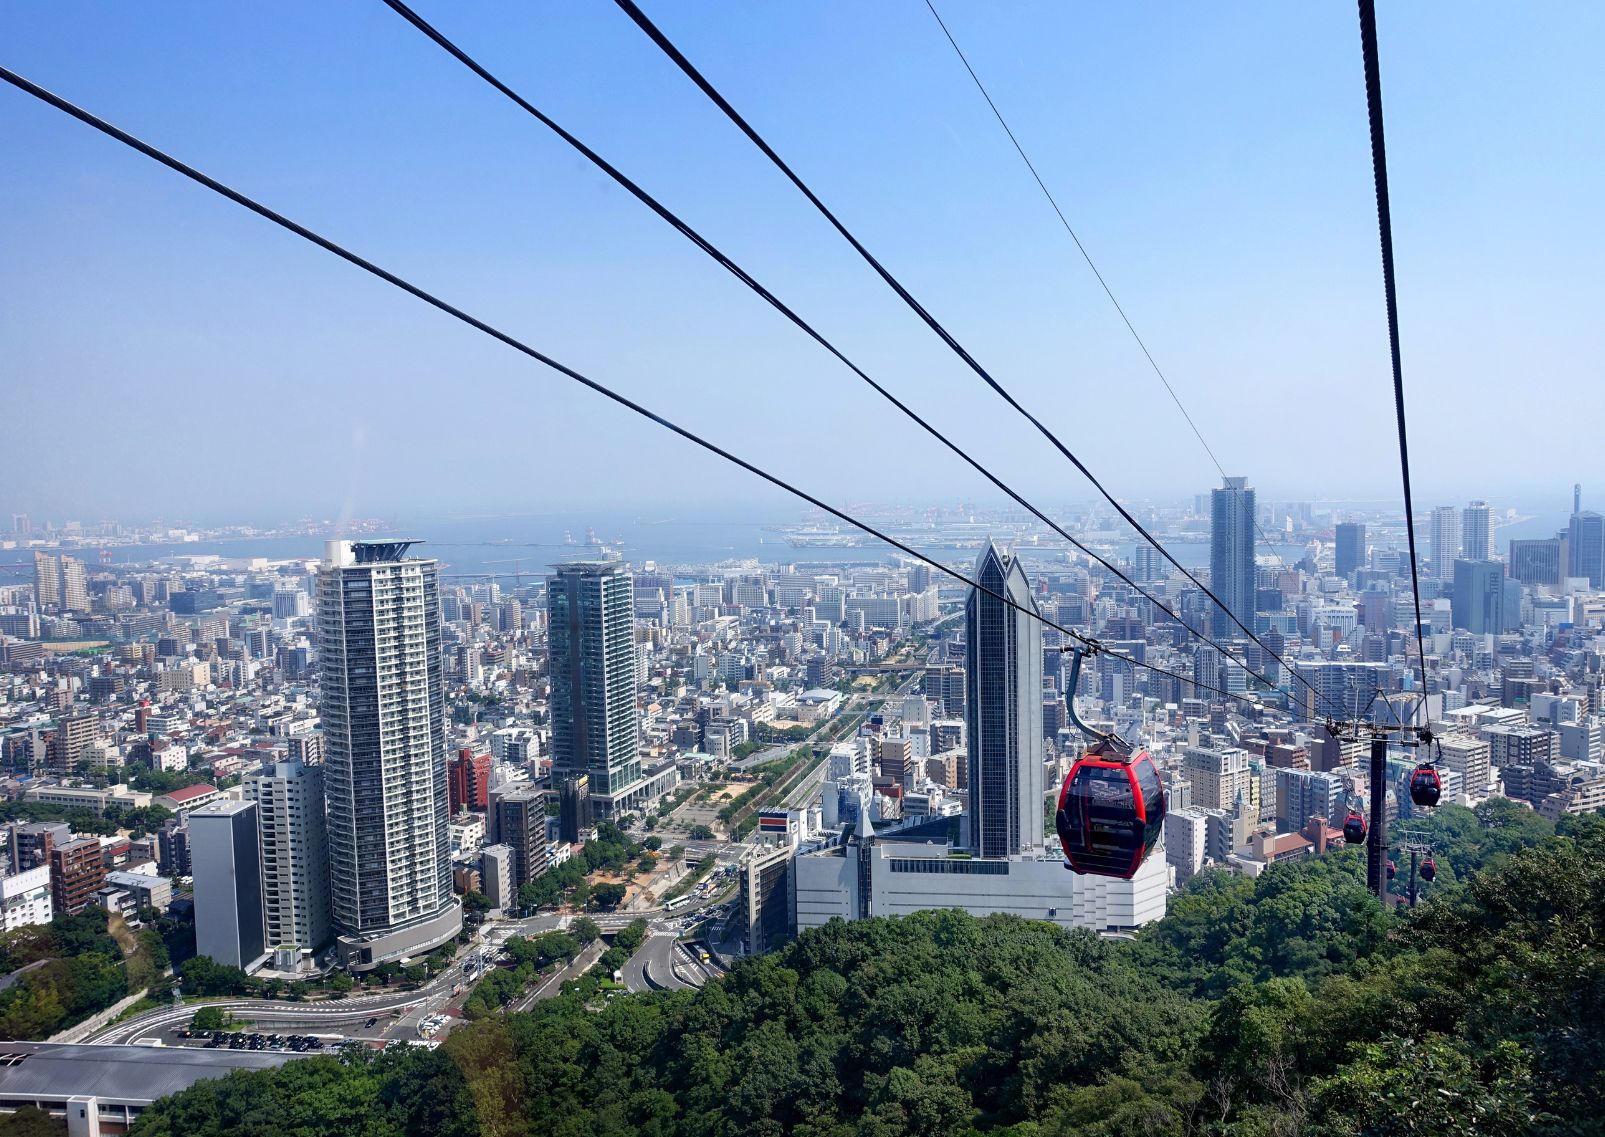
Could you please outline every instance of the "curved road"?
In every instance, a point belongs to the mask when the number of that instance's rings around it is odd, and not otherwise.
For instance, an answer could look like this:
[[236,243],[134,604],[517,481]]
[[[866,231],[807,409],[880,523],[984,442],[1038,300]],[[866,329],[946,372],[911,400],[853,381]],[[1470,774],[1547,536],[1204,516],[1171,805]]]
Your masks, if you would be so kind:
[[460,966],[455,963],[430,981],[416,989],[311,1002],[272,1001],[234,997],[220,997],[159,1008],[106,1028],[84,1041],[94,1043],[126,1044],[137,1038],[149,1036],[188,1020],[200,1006],[219,1006],[250,1022],[296,1022],[336,1024],[385,1015],[394,1010],[411,1008],[450,993],[453,986],[462,980]]

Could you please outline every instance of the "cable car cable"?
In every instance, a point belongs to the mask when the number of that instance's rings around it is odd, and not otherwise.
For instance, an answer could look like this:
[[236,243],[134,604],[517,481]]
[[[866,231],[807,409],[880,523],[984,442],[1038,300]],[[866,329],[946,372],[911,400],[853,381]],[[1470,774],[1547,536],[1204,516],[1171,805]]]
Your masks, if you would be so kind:
[[382,0],[385,4],[462,64],[551,131],[773,307],[896,408],[1064,540],[1094,560],[1183,627],[1186,628],[1272,690],[1278,686],[1214,638],[1190,628],[1177,613],[1116,566],[1076,538],[994,474],[990,470],[859,367],[818,330],[684,220],[594,150],[504,83],[464,50],[400,0]]
[[1250,705],[1259,705],[1255,700],[1220,689],[1105,647],[1096,639],[1051,620],[1015,602],[784,480],[532,347],[505,332],[281,214],[7,68],[0,66],[0,78],[9,84],[398,289],[527,356],[617,404],[776,486],[913,558],[1096,651],[1132,665]]
[[1375,6],[1374,0],[1358,0],[1368,118],[1376,201],[1402,480],[1419,664],[1421,669],[1422,703],[1426,699],[1427,679],[1413,503],[1410,474],[1405,401],[1403,383],[1389,189],[1388,182]]
[[1080,471],[1098,492],[1136,532],[1167,559],[1189,581],[1201,590],[1246,636],[1302,682],[1310,686],[1280,655],[1266,646],[1229,607],[1169,552],[1103,485],[1087,466],[1040,420],[1015,399],[846,227],[812,190],[664,34],[632,0],[614,0],[617,5],[748,138],[772,162],[903,301],[958,357]]
[[[925,0],[926,6],[1040,190],[1144,356],[1222,478],[1226,478],[1225,469],[1154,357],[1041,176],[986,87],[931,0]],[[1272,543],[1257,515],[1252,520],[1268,553],[1272,551]]]

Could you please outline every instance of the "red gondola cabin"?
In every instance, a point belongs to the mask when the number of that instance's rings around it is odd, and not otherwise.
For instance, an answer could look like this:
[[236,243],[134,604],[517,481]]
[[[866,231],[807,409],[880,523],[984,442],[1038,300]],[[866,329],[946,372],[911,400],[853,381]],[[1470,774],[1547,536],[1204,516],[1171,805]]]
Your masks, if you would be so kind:
[[1364,842],[1367,834],[1367,823],[1365,818],[1359,811],[1350,809],[1343,824],[1342,830],[1345,841],[1350,844],[1357,845]]
[[1426,807],[1435,807],[1439,802],[1442,791],[1442,780],[1438,771],[1429,763],[1422,763],[1410,774],[1409,791],[1412,802],[1416,805]]
[[1419,874],[1422,880],[1430,883],[1435,879],[1436,871],[1435,861],[1429,857],[1422,862],[1419,868]]
[[1131,879],[1161,838],[1167,802],[1163,780],[1146,750],[1131,756],[1111,741],[1096,742],[1072,768],[1061,789],[1055,825],[1071,869],[1077,873]]

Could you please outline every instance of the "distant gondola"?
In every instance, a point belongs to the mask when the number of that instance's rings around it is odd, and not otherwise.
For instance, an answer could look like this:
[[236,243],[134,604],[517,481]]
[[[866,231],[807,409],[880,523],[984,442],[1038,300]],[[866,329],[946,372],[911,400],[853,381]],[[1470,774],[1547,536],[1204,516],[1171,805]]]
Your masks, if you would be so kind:
[[1386,863],[1386,878],[1391,881],[1395,879],[1397,870],[1396,864],[1391,860]]
[[1412,802],[1416,805],[1426,807],[1435,807],[1439,802],[1442,791],[1442,779],[1436,768],[1431,763],[1422,763],[1412,772],[1409,782],[1409,791]]
[[1345,841],[1353,846],[1364,843],[1367,832],[1367,823],[1365,817],[1359,811],[1350,809],[1343,824],[1342,830]]
[[1094,743],[1074,765],[1061,788],[1055,825],[1071,869],[1078,873],[1131,879],[1161,838],[1166,807],[1166,793],[1159,772],[1146,750],[1131,755],[1112,739]]
[[1436,871],[1436,865],[1434,860],[1429,857],[1422,862],[1419,868],[1419,874],[1422,880],[1430,883],[1435,879]]

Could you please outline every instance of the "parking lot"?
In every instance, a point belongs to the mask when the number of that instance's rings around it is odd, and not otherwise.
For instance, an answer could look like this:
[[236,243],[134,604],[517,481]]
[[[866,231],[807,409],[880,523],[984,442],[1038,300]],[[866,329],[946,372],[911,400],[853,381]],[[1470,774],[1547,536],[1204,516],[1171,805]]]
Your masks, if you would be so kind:
[[342,1036],[328,1035],[287,1035],[239,1031],[203,1030],[176,1028],[172,1032],[177,1038],[178,1044],[195,1048],[312,1053],[335,1049],[347,1040]]

